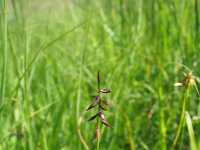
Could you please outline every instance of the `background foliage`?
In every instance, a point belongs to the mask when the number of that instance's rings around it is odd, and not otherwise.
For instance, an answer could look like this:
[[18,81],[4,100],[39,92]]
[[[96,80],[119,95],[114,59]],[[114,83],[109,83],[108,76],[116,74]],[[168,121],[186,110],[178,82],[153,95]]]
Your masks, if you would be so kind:
[[[113,129],[102,128],[100,149],[163,149],[170,149],[179,123],[183,99],[184,88],[174,88],[173,83],[182,81],[184,68],[181,64],[187,65],[197,78],[197,86],[199,86],[200,64],[199,23],[199,15],[200,0],[112,0],[108,1],[104,0],[99,1],[85,0],[42,0],[29,1],[25,0],[0,0],[0,69],[1,84],[0,95],[0,149],[10,150],[15,149],[45,150],[50,149],[74,150],[88,148],[93,149],[96,144],[92,143],[96,122],[88,123],[86,121],[93,112],[84,113],[85,108],[92,102],[91,96],[97,92],[97,83],[96,76],[98,68],[100,68],[101,78],[101,87],[112,88],[112,94],[106,96],[115,105],[105,115],[106,119],[113,125]],[[194,88],[190,90],[187,110],[192,118],[200,116],[200,102]],[[197,147],[200,148],[200,126],[199,121],[192,120]],[[187,128],[186,126],[183,138],[184,143],[178,142],[177,148],[190,149],[190,142]],[[82,142],[80,141],[80,132],[83,138]],[[85,146],[81,143],[85,141]]]

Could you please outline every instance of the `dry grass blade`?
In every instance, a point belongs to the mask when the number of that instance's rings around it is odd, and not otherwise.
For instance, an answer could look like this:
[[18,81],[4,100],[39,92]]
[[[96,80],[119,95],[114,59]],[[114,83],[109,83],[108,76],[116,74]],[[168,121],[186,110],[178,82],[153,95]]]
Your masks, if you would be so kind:
[[81,142],[86,150],[89,150],[89,147],[83,137],[81,132],[81,128],[80,127],[83,119],[84,113],[83,111],[83,114],[79,117],[77,130],[78,134],[78,136]]

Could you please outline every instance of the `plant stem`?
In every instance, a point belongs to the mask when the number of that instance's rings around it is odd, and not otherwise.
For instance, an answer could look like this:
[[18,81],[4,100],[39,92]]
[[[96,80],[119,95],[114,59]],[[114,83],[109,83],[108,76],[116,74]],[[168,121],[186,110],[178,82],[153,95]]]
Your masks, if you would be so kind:
[[161,142],[162,140],[161,144],[161,148],[162,150],[166,150],[166,132],[165,119],[163,107],[163,98],[162,89],[163,88],[159,87],[159,101],[160,99],[159,103],[160,107],[159,106],[160,121],[160,125],[161,139],[162,137]]
[[[96,150],[99,150],[99,145],[100,141],[99,136],[100,138],[100,131],[101,133],[100,128],[100,120],[98,116],[97,118],[97,129],[99,129],[99,133],[97,134],[99,134],[97,138]],[[98,83],[97,87],[98,85],[98,93],[100,96],[100,72],[98,68],[97,79]],[[101,102],[99,99],[98,108],[98,114],[100,112],[101,108],[100,106]]]
[[195,36],[196,42],[198,45],[199,41],[199,17],[198,13],[199,15],[198,8],[198,0],[195,0],[195,10],[194,8],[195,14],[195,30],[196,31],[195,34],[196,32]]
[[[97,139],[96,150],[99,150],[99,145],[100,141],[99,136]],[[98,117],[97,119],[97,128],[99,129],[100,128],[100,122]],[[100,130],[99,130],[99,134],[100,134]]]
[[[100,138],[99,140],[100,136],[100,131],[101,133],[100,128],[100,120],[98,116],[97,118],[97,129],[99,129],[99,137],[97,137],[97,139],[96,150],[99,150]],[[101,110],[100,105],[101,102],[99,100],[98,111],[99,112]],[[100,94],[100,91],[99,92]]]
[[178,140],[180,136],[180,134],[183,129],[184,123],[185,125],[185,119],[184,121],[186,106],[187,100],[188,98],[189,88],[188,86],[185,90],[184,95],[184,97],[182,109],[180,121],[178,128],[178,130],[176,134],[175,138],[173,142],[173,147],[175,147],[175,144],[176,146]]
[[4,29],[3,35],[4,41],[4,45],[3,58],[3,62],[1,82],[1,87],[0,100],[0,104],[4,103],[3,102],[5,91],[6,74],[7,66],[7,17],[6,0],[4,0],[3,3],[4,13],[3,11],[4,15],[4,23],[3,21]]

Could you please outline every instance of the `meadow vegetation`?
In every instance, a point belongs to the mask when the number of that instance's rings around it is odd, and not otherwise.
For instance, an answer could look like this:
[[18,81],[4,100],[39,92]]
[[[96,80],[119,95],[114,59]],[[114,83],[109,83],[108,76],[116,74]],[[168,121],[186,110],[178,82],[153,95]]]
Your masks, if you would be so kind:
[[[105,112],[106,120],[111,124],[113,128],[100,127],[101,131],[99,147],[100,150],[123,150],[127,149],[146,150],[190,149],[195,150],[200,149],[200,100],[196,89],[200,88],[200,27],[199,23],[200,17],[200,0],[92,0],[0,0],[0,150],[71,150],[94,149],[96,144],[93,140],[93,136],[96,129],[96,121],[88,123],[87,119],[97,112],[95,108],[86,113],[86,108],[94,101],[91,97],[97,93],[97,70],[101,70],[101,88],[113,89],[111,93],[106,95],[101,95],[108,100],[114,105]],[[184,83],[184,73],[192,72],[195,82],[195,86],[186,86],[176,87],[172,86],[177,82]],[[180,127],[180,133],[176,142],[175,139]]]

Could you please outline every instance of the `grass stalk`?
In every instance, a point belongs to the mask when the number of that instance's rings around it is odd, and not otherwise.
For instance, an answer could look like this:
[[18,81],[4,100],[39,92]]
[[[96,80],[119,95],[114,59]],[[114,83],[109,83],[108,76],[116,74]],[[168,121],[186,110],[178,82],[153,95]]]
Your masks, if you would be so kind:
[[1,87],[0,100],[0,104],[2,107],[1,103],[2,104],[4,98],[5,92],[5,86],[6,78],[7,62],[7,17],[6,0],[3,1],[3,6],[4,10],[3,13],[4,23],[3,21],[4,30],[3,34],[4,44],[3,59],[3,67],[2,72],[1,83]]
[[[101,137],[97,138],[96,149],[97,150],[99,150],[100,138]],[[97,128],[100,129],[100,119],[98,117],[97,122]],[[100,132],[99,133],[100,135]]]
[[113,128],[112,127],[107,121],[106,121],[104,116],[103,111],[107,111],[108,109],[104,107],[101,103],[101,102],[111,107],[113,105],[108,101],[106,100],[101,98],[101,93],[111,93],[111,90],[109,89],[105,89],[101,90],[100,85],[100,72],[98,69],[97,75],[97,79],[98,83],[97,88],[98,86],[98,94],[95,96],[92,97],[95,98],[95,101],[90,105],[89,106],[85,111],[87,111],[95,107],[96,105],[98,110],[97,114],[96,114],[88,119],[88,121],[91,121],[95,119],[96,117],[97,119],[97,125],[96,125],[97,127],[94,135],[94,139],[93,142],[96,141],[96,145],[95,150],[99,150],[100,140],[99,135],[100,137],[100,122],[102,122],[105,126]]
[[185,116],[186,106],[188,98],[189,88],[188,86],[186,89],[185,89],[183,102],[181,116],[180,121],[177,132],[175,138],[173,142],[173,147],[175,147],[180,136],[181,132],[182,130],[183,132],[183,128],[185,123],[185,118],[184,120]]
[[198,0],[195,0],[195,10],[194,8],[195,12],[195,31],[196,31],[195,33],[196,35],[195,34],[196,38],[195,36],[196,42],[198,45],[199,43],[199,18],[198,5]]
[[[99,70],[97,75],[98,85],[98,94],[100,94],[100,83]],[[99,136],[100,134],[101,130],[100,129],[100,120],[98,116],[97,121],[97,129],[99,129]],[[99,150],[100,138],[101,137],[98,137],[97,140],[96,146],[96,150]],[[100,105],[101,102],[99,100],[98,111],[99,112],[101,110]]]
[[162,94],[163,96],[162,92],[162,88],[160,86],[159,90],[159,94],[160,104],[160,108],[159,106],[160,110],[159,108],[160,120],[160,128],[161,132],[160,130],[161,134],[161,139],[162,137],[161,144],[161,148],[162,150],[166,150],[166,131],[165,120],[163,108],[163,101]]
[[[30,116],[29,118],[30,114],[30,106],[28,93],[27,82],[28,78],[27,80],[27,73],[25,73],[24,78],[24,89],[23,93],[24,92],[25,108],[26,108],[25,112],[26,124],[26,128],[28,133],[27,137],[28,135],[29,143],[29,149],[31,150],[35,149],[33,148],[32,135],[31,127]],[[25,58],[24,59],[24,69],[28,68],[27,67],[27,57],[28,45],[28,41],[26,33],[25,34],[25,44],[26,46],[24,54]]]
[[24,59],[24,72],[25,70],[24,79],[24,88],[23,92],[25,105],[25,121],[27,133],[28,141],[28,148],[31,150],[35,149],[34,148],[33,135],[32,137],[33,133],[33,130],[31,128],[30,111],[30,106],[31,106],[29,102],[28,88],[27,84],[28,78],[28,72],[25,71],[28,65],[28,60],[29,44],[29,40],[30,40],[28,36],[28,34],[26,30],[27,20],[27,16],[26,16],[28,13],[28,0],[27,0],[24,5],[27,6],[24,8],[23,25],[23,38],[25,42]]
[[188,129],[190,140],[190,144],[191,150],[197,150],[196,140],[195,139],[194,132],[192,124],[192,121],[190,116],[188,112],[186,110],[185,115],[185,117]]

